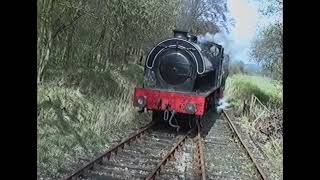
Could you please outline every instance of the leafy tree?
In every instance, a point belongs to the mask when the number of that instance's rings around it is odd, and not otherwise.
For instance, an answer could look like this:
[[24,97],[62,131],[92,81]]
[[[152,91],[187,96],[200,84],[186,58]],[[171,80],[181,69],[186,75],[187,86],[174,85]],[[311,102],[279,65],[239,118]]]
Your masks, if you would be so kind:
[[226,15],[228,11],[227,7],[226,0],[181,0],[181,3],[179,7],[179,13],[177,18],[177,22],[176,26],[181,29],[184,29],[192,32],[196,34],[204,34],[208,32],[212,34],[219,32],[221,27],[226,28],[225,23],[227,20],[227,15]]
[[282,79],[282,75],[283,53],[283,45],[282,28],[282,24],[278,23],[277,23],[268,27],[262,31],[260,37],[256,39],[253,45],[251,53],[252,57],[259,63],[261,63],[266,70],[270,71],[273,75],[275,79],[281,80]]
[[62,77],[66,77],[71,73],[82,71],[108,71],[110,64],[117,64],[121,68],[126,67],[129,62],[134,63],[141,60],[146,55],[148,50],[161,40],[172,36],[172,30],[180,24],[183,24],[196,33],[201,33],[209,31],[218,32],[217,22],[211,22],[223,19],[226,9],[225,0],[194,0],[190,1],[184,0],[172,0],[168,1],[148,0],[110,0],[106,1],[100,0],[38,0],[38,9],[37,34],[38,32],[37,55],[38,83],[40,83],[53,72],[58,72]]
[[273,16],[275,15],[279,17],[279,19],[282,15],[283,7],[283,0],[272,0],[266,1],[256,0],[256,1],[264,3],[259,9],[262,14],[266,16]]
[[258,37],[254,41],[252,45],[250,53],[254,61],[255,61],[263,65],[263,68],[270,73],[273,78],[281,81],[283,72],[282,70],[283,60],[283,30],[282,17],[281,19],[282,13],[282,0],[272,0],[271,2],[267,3],[268,4],[259,10],[266,16],[274,16],[277,18],[276,21],[265,28],[260,32]]

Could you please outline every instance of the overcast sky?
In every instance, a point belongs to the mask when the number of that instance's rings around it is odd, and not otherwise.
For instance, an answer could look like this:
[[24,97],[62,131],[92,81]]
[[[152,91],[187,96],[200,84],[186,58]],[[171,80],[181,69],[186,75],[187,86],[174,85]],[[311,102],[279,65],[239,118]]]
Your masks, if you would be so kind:
[[241,60],[247,63],[253,63],[248,60],[250,59],[248,54],[249,50],[250,44],[257,34],[257,30],[267,25],[276,19],[273,17],[268,17],[262,16],[260,12],[258,11],[259,7],[264,6],[263,3],[251,0],[227,0],[228,8],[230,12],[231,17],[235,20],[235,27],[228,26],[231,31],[229,35],[232,40],[234,44],[232,49],[236,49],[233,60]]

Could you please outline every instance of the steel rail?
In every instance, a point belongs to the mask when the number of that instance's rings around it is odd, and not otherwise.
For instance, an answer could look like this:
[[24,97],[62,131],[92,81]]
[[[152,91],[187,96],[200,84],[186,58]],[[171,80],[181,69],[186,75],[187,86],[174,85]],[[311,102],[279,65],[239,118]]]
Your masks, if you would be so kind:
[[203,147],[202,139],[201,134],[201,129],[199,123],[197,123],[197,132],[198,130],[197,135],[197,155],[199,166],[199,170],[201,171],[199,171],[201,179],[202,180],[206,180],[205,163]]
[[114,145],[113,147],[102,154],[93,160],[88,163],[87,163],[82,167],[78,169],[70,175],[64,179],[66,180],[70,180],[74,178],[76,178],[82,175],[83,175],[83,173],[89,169],[92,169],[96,163],[102,164],[103,161],[106,156],[108,160],[109,160],[112,153],[117,154],[119,148],[125,149],[124,148],[125,144],[130,145],[130,143],[138,139],[139,138],[151,128],[155,123],[156,122],[152,122],[146,126],[133,135],[132,135],[128,138],[124,140],[118,144]]
[[186,140],[189,135],[195,130],[193,129],[191,129],[188,133],[181,138],[176,144],[166,155],[157,165],[153,170],[146,178],[146,180],[153,180],[155,179],[157,175],[159,175],[161,170],[163,166],[165,166],[168,161],[173,157],[174,157],[175,152],[180,148],[181,148],[183,144]]
[[249,150],[249,149],[245,143],[244,142],[234,124],[231,120],[227,114],[223,109],[222,112],[225,116],[229,125],[229,126],[237,136],[241,143],[241,144],[244,148],[252,161],[256,167],[260,176],[263,180],[267,180],[266,176],[262,170],[262,169],[258,163],[257,162],[253,155]]

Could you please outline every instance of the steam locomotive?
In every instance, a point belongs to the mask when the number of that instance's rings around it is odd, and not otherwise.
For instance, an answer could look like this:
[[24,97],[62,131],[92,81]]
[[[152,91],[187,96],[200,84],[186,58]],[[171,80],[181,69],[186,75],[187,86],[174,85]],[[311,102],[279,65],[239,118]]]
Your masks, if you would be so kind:
[[153,114],[153,119],[162,118],[165,120],[169,120],[169,124],[174,127],[177,126],[172,124],[171,120],[174,115],[184,115],[201,118],[212,108],[216,106],[219,98],[222,98],[225,82],[228,72],[228,66],[223,66],[225,58],[224,53],[224,49],[221,45],[208,41],[199,41],[197,36],[193,35],[188,32],[179,30],[174,30],[174,37],[163,41],[154,47],[149,53],[146,60],[144,74],[145,80],[142,87],[136,87],[133,100],[133,105],[137,107],[142,111],[152,110]]

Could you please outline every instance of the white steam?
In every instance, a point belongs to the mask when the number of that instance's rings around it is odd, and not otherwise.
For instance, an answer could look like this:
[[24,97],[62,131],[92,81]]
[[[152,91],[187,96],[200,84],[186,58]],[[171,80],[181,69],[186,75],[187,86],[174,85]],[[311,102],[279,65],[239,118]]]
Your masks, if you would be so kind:
[[227,98],[225,97],[221,99],[220,99],[217,107],[217,111],[220,112],[223,110],[227,110],[227,108],[231,105],[227,102]]
[[241,50],[241,49],[235,42],[235,40],[231,33],[230,35],[224,31],[221,31],[221,32],[214,34],[207,33],[204,35],[202,35],[198,36],[198,41],[201,43],[207,41],[214,42],[218,44],[223,46],[224,50],[224,53],[229,55],[231,59],[231,60],[235,58],[236,58],[236,56]]
[[224,52],[230,56],[230,61],[237,61],[241,60],[245,62],[249,62],[249,52],[252,40],[255,36],[258,23],[258,12],[257,5],[247,0],[227,0],[227,5],[230,13],[229,16],[233,18],[234,25],[228,21],[227,24],[230,33],[226,33],[222,27],[220,32],[214,35],[207,32],[205,35],[198,36],[198,39],[200,42],[205,41],[212,41],[223,46],[224,48]]

